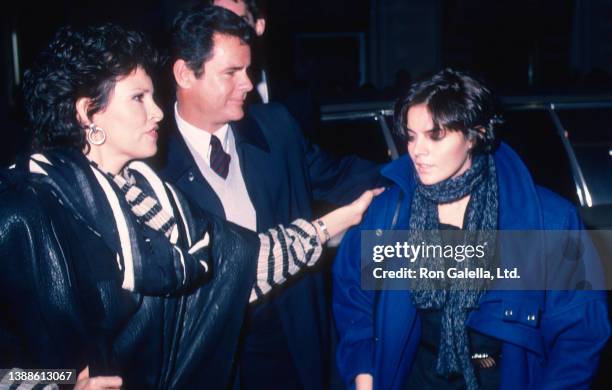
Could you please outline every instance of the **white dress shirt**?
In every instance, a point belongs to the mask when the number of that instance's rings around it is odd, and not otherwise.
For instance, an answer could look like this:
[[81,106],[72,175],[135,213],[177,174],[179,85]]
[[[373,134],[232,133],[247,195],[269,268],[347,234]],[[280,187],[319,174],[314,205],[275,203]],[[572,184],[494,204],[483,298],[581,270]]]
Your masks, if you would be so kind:
[[262,102],[262,103],[267,104],[269,103],[269,94],[268,89],[267,76],[265,70],[261,70],[261,81],[256,85],[256,89],[261,98]]
[[220,141],[224,151],[230,155],[230,159],[228,175],[225,180],[210,168],[210,160],[211,148],[210,144],[211,134],[204,130],[196,127],[186,121],[179,115],[177,102],[174,108],[177,126],[205,180],[209,183],[219,198],[223,206],[227,220],[253,231],[257,229],[255,210],[246,188],[240,167],[239,158],[236,148],[234,134],[229,124],[224,125],[213,133]]

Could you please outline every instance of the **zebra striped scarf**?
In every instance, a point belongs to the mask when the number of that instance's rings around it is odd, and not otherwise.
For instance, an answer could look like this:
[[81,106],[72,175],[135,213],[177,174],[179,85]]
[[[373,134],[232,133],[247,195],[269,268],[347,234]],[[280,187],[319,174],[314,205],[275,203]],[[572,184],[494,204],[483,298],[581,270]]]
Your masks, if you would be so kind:
[[162,233],[169,239],[177,225],[174,217],[166,212],[155,198],[147,194],[139,187],[135,184],[135,180],[130,170],[127,166],[121,175],[103,171],[99,168],[95,162],[90,162],[93,166],[112,180],[117,185],[124,195],[126,200],[129,205],[132,212],[138,219],[153,229]]

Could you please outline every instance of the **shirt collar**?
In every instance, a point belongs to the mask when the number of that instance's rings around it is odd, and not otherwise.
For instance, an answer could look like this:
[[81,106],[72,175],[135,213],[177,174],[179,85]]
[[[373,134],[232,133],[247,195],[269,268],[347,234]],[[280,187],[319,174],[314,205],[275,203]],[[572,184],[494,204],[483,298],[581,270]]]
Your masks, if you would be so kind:
[[[183,136],[187,141],[189,143],[193,145],[198,145],[202,147],[207,147],[210,145],[211,133],[208,132],[191,124],[181,117],[178,110],[178,102],[175,102],[174,111],[178,129]],[[226,153],[228,150],[228,136],[229,124],[225,124],[212,133],[219,139],[224,150]]]

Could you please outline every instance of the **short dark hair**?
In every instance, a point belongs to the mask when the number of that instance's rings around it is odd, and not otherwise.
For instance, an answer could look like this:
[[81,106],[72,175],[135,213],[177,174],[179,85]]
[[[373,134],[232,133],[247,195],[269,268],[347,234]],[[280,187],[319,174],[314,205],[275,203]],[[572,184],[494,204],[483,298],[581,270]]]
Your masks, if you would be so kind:
[[88,108],[87,114],[90,118],[96,113],[105,109],[117,81],[133,72],[138,67],[142,67],[150,76],[161,65],[162,59],[142,33],[126,30],[117,25],[107,24],[78,30],[68,26],[59,29],[50,43],[38,56],[31,67],[24,73],[23,88],[25,108],[32,136],[32,150],[42,151],[59,147],[75,148],[82,150],[87,147],[84,129],[77,117],[76,102],[83,97],[90,98],[92,103]]
[[[242,1],[245,5],[248,12],[250,13],[254,20],[265,17],[267,12],[267,4],[265,0],[231,0],[237,3]],[[207,0],[200,2],[203,4],[213,5],[216,0]]]
[[250,44],[254,33],[252,28],[243,19],[232,12],[222,7],[200,4],[188,10],[181,11],[174,20],[172,31],[171,53],[173,62],[179,59],[183,59],[196,76],[200,77],[203,71],[202,65],[212,57],[214,42],[214,34],[228,35],[239,38],[244,44]]
[[469,139],[475,142],[470,154],[491,153],[498,145],[497,134],[498,127],[503,123],[503,119],[497,112],[497,103],[491,91],[481,82],[466,73],[450,69],[444,69],[430,78],[413,84],[405,96],[399,99],[395,104],[394,117],[394,126],[396,134],[405,140],[407,135],[407,114],[410,107],[425,103],[432,118],[435,128],[441,131],[460,131]]

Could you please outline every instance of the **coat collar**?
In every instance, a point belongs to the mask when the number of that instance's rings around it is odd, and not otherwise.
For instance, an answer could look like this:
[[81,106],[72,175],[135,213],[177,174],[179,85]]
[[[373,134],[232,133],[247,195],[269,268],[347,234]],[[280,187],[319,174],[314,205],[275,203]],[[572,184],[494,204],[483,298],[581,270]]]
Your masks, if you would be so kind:
[[268,153],[270,152],[270,148],[259,123],[253,110],[249,109],[247,114],[240,120],[235,122],[230,123],[230,125],[233,129],[238,150],[240,145],[249,144],[262,150]]
[[52,193],[59,199],[60,203],[66,205],[76,219],[81,220],[102,239],[111,250],[121,255],[120,260],[124,269],[124,282],[123,287],[129,290],[134,290],[135,280],[140,274],[133,270],[141,269],[142,255],[146,253],[142,241],[138,239],[138,228],[125,199],[112,181],[103,172],[91,167],[90,163],[80,151],[69,149],[58,149],[46,152],[43,159],[35,159],[36,163],[44,169],[45,175],[36,179],[46,183],[53,188]]
[[[214,190],[202,175],[193,157],[189,148],[177,127],[173,116],[165,134],[167,141],[160,143],[161,148],[158,161],[159,173],[166,181],[176,184],[184,193],[196,198],[195,202],[200,206],[221,217],[225,216],[222,202]],[[239,121],[230,123],[233,131],[240,163],[240,167],[247,191],[256,210],[269,208],[269,197],[265,188],[261,188],[261,177],[272,170],[271,159],[267,158],[271,151],[259,121],[257,113],[253,114],[249,113],[246,117]],[[264,217],[267,213],[257,214],[257,227],[269,227],[273,221],[267,221]]]
[[413,163],[408,154],[406,154],[388,164],[381,170],[381,175],[386,178],[397,184],[404,193],[410,194],[414,191],[416,184],[415,172]]
[[[500,209],[499,218],[499,228],[507,230],[539,230],[544,228],[540,203],[534,182],[527,168],[519,157],[508,145],[501,143],[494,155],[498,180]],[[390,163],[382,169],[381,174],[398,185],[403,192],[411,195],[405,198],[409,200],[416,186],[416,180],[414,166],[409,156],[405,155]]]
[[160,153],[164,161],[161,164],[163,173],[167,181],[173,183],[177,182],[188,170],[196,166],[196,164],[185,141],[179,131],[175,120],[173,117],[168,127],[168,132],[166,135],[166,142],[161,142],[162,153]]
[[[168,131],[166,135],[167,139],[165,150],[161,151],[165,161],[161,164],[166,175],[167,180],[171,182],[175,182],[189,170],[197,166],[190,152],[188,147],[180,133],[173,114],[167,127]],[[242,150],[242,146],[246,145],[250,145],[268,153],[270,152],[270,147],[257,120],[250,109],[249,113],[239,121],[231,122],[230,126],[234,134],[236,142],[236,148],[240,154]]]

